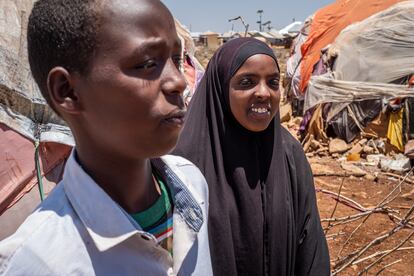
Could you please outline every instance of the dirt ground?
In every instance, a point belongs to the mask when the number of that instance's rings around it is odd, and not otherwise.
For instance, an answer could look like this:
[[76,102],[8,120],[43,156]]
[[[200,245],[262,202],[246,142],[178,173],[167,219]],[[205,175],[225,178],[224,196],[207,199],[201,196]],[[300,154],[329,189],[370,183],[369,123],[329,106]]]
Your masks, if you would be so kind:
[[[368,209],[376,206],[399,184],[399,180],[380,173],[378,168],[368,166],[363,169],[373,174],[378,173],[378,178],[374,180],[363,177],[319,176],[314,177],[316,189],[328,190],[337,194],[342,184],[341,195],[351,199]],[[378,237],[392,230],[397,224],[390,219],[387,214],[376,213],[371,215],[353,236],[340,255],[342,257],[359,250]],[[386,257],[364,275],[375,275],[388,264],[399,261],[381,271],[381,275],[414,275],[414,235],[400,247],[408,249],[395,252]],[[338,254],[350,234],[365,219],[362,218],[356,221],[332,227],[326,234],[329,246],[332,270],[339,259]],[[318,205],[322,221],[331,217],[338,218],[360,213],[361,212],[339,202],[333,215],[336,204],[335,195],[331,196],[322,192],[317,192]],[[403,184],[400,194],[388,206],[397,211],[396,215],[401,218],[406,214],[408,210],[414,203],[414,184]],[[385,240],[367,250],[359,259],[369,256],[377,252],[393,249],[408,237],[414,230],[409,228],[404,228]],[[313,157],[309,159],[314,171],[331,171],[339,174],[343,171],[338,160],[330,157]],[[351,265],[336,275],[357,275],[367,266],[376,260],[379,256]],[[325,229],[328,225],[328,221],[322,223]]]

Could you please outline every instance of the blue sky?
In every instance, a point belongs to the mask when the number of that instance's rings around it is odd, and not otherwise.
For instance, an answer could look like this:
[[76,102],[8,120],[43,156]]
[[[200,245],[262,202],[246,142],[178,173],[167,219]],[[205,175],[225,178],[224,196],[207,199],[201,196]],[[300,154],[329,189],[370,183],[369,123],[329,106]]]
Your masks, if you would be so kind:
[[[334,2],[334,0],[260,0],[248,0],[246,1],[236,0],[161,0],[171,11],[175,17],[188,27],[194,32],[198,31],[203,32],[209,30],[217,32],[224,32],[232,29],[232,23],[228,23],[228,19],[241,15],[249,26],[249,30],[259,30],[257,22],[259,17],[256,10],[263,10],[262,18],[262,22],[271,21],[271,26],[279,30],[292,22],[293,18],[297,21],[303,21],[310,15],[320,8]],[[234,21],[234,31],[241,31],[245,29],[240,21]]]

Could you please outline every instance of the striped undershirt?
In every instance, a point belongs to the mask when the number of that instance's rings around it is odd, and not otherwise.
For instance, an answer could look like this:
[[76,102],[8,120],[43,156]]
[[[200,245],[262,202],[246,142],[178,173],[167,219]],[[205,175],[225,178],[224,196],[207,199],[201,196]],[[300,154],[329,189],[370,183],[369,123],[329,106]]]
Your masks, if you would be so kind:
[[173,235],[173,206],[170,192],[168,188],[157,174],[154,174],[159,185],[161,192],[160,196],[152,206],[144,211],[137,213],[131,215],[134,220],[140,225],[143,230],[150,233],[156,237],[160,245],[165,249],[172,255]]

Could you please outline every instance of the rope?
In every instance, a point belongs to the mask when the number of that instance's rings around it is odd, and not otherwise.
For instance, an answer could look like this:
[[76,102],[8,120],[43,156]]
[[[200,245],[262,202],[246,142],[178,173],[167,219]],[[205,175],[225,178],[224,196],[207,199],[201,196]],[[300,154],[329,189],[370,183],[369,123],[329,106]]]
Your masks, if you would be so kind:
[[36,140],[35,143],[35,167],[37,178],[38,185],[40,196],[41,201],[45,200],[44,199],[44,195],[42,178],[40,164],[39,151],[39,147],[40,143],[39,140]]

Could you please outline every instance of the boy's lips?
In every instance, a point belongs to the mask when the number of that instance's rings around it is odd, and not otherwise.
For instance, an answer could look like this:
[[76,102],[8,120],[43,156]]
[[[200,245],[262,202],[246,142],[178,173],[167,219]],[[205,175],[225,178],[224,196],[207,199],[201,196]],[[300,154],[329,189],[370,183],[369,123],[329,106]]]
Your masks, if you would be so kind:
[[175,109],[163,117],[162,122],[166,123],[166,124],[178,127],[182,127],[182,126],[184,123],[185,116],[186,114],[186,110],[182,109]]

